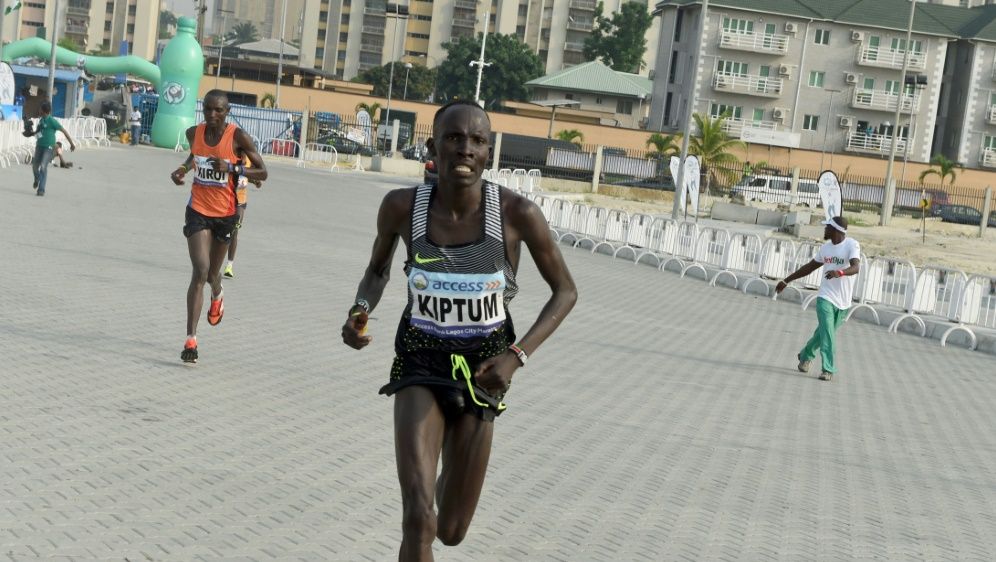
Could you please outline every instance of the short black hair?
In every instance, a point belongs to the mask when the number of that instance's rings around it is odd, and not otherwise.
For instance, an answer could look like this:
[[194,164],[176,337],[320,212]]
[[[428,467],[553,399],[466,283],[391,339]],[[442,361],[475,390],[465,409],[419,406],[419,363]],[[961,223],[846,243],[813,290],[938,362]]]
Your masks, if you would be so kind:
[[51,113],[52,109],[51,103],[47,101],[43,101],[40,106],[41,111],[44,113]]
[[206,101],[208,98],[215,99],[223,99],[227,105],[229,102],[226,92],[222,90],[218,89],[212,89],[205,94],[203,99]]
[[490,118],[485,110],[478,103],[468,99],[457,99],[447,103],[438,109],[433,118],[433,128],[435,129],[436,124],[447,109],[456,106],[470,106],[481,110],[485,115],[490,126]]

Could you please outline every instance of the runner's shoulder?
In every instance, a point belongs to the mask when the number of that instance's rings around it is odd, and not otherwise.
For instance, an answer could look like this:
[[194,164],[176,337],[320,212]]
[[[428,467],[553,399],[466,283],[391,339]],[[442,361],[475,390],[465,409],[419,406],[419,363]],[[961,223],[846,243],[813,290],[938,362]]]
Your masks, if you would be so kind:
[[542,218],[542,214],[538,206],[532,201],[526,197],[506,187],[500,187],[501,192],[502,214],[514,224],[521,224],[521,221],[527,221],[536,218]]
[[403,217],[407,217],[411,211],[414,201],[417,187],[407,187],[390,190],[384,197],[382,201],[381,208],[395,216]]

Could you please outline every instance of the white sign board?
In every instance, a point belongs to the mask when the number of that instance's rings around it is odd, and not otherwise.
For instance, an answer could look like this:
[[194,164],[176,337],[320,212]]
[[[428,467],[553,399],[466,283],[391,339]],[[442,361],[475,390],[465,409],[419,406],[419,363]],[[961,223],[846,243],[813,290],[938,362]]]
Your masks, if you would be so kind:
[[685,184],[685,189],[688,193],[693,212],[696,216],[698,213],[699,196],[700,188],[700,165],[697,157],[690,155],[685,162],[685,174],[683,179]]
[[350,140],[359,144],[366,144],[366,134],[363,129],[351,127],[347,131],[346,138]]
[[669,167],[673,179],[676,185],[676,197],[678,197],[678,208],[684,209],[685,205],[685,188],[677,186],[678,176],[679,178],[680,158],[676,156],[672,156],[669,163]]
[[14,103],[15,89],[14,75],[12,69],[8,63],[0,62],[0,105],[11,105]]
[[359,110],[356,115],[357,123],[363,132],[364,138],[361,142],[365,145],[371,144],[372,140],[372,135],[370,130],[372,123],[371,115],[365,110]]
[[833,171],[827,170],[820,175],[818,181],[819,193],[825,213],[826,220],[841,215],[842,209],[842,203],[840,183],[836,175]]

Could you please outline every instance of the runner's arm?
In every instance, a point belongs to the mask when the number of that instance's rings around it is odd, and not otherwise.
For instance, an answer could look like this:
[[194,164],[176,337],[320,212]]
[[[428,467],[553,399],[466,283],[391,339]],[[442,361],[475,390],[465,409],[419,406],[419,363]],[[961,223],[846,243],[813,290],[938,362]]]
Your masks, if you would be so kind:
[[[176,186],[183,185],[185,176],[192,168],[194,157],[193,153],[191,152],[183,163],[171,173],[170,177]],[[196,127],[189,127],[186,132],[186,136],[188,141],[188,145],[192,146],[196,129]]]
[[782,292],[790,282],[807,276],[824,265],[820,262],[814,260],[802,266],[790,275],[786,277],[776,285],[776,293]]
[[831,279],[837,277],[849,276],[858,274],[860,270],[860,258],[851,258],[849,261],[849,267],[839,270],[827,272],[826,277],[827,279]]
[[76,144],[67,131],[60,124],[59,129],[65,137],[69,143],[71,152],[76,150]]
[[265,181],[268,177],[268,172],[262,158],[259,154],[251,137],[243,129],[239,128],[235,134],[235,141],[237,145],[237,149],[243,153],[246,157],[252,163],[252,167],[242,170],[241,173],[250,181]]

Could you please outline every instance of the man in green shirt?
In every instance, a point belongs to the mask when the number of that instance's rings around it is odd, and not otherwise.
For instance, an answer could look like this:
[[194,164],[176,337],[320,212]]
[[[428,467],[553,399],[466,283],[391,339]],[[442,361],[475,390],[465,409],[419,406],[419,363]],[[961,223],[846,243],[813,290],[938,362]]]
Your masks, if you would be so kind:
[[34,133],[37,137],[36,146],[32,163],[34,178],[34,187],[38,196],[44,196],[46,184],[48,168],[55,154],[56,138],[56,132],[61,131],[69,143],[71,151],[75,151],[76,145],[68,133],[51,114],[52,108],[50,103],[46,101],[41,104],[42,116],[39,121]]

